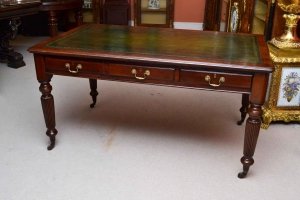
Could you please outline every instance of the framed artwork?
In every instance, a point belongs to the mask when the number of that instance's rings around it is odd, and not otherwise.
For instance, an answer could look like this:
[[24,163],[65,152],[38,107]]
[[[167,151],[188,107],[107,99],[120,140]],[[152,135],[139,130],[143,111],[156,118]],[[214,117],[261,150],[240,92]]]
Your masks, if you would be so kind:
[[93,2],[92,1],[94,0],[83,0],[83,9],[92,9],[93,7],[92,6]]
[[148,0],[148,8],[151,9],[159,9],[160,8],[160,4],[159,0]]
[[282,67],[280,84],[279,87],[279,92],[277,100],[277,105],[278,107],[282,107],[291,108],[292,107],[296,109],[300,109],[300,64],[299,66],[293,67]]

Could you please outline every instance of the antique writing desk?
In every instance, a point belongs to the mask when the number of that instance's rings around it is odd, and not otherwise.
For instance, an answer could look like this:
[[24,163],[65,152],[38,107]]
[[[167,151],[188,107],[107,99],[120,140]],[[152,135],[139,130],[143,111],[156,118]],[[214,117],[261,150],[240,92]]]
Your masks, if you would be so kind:
[[47,129],[46,133],[49,137],[51,142],[47,150],[54,148],[56,132],[55,124],[54,100],[51,92],[52,88],[50,82],[53,75],[60,75],[89,78],[93,102],[90,106],[95,107],[97,93],[97,79],[144,83],[192,88],[199,88],[217,91],[235,92],[250,95],[250,106],[248,110],[249,116],[245,130],[244,155],[241,159],[244,171],[238,174],[241,179],[246,176],[250,166],[254,163],[253,157],[260,128],[262,112],[261,107],[265,100],[265,95],[267,88],[268,78],[273,69],[270,61],[267,47],[262,36],[214,32],[207,32],[183,30],[104,25],[85,25],[31,47],[29,51],[34,54],[37,78],[40,83],[41,99],[43,111]]

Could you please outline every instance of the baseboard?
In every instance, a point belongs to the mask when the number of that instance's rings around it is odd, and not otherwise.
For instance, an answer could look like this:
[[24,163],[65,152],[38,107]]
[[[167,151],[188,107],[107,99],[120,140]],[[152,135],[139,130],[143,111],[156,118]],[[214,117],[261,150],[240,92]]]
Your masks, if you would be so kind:
[[203,30],[203,23],[182,22],[174,22],[174,28],[177,29],[182,29],[197,30]]
[[[174,22],[174,28],[177,29],[183,29],[198,30],[203,30],[203,23],[199,23],[185,22]],[[129,23],[130,26],[134,26],[134,20],[130,20]]]
[[130,26],[134,26],[135,25],[134,20],[129,20],[128,25]]

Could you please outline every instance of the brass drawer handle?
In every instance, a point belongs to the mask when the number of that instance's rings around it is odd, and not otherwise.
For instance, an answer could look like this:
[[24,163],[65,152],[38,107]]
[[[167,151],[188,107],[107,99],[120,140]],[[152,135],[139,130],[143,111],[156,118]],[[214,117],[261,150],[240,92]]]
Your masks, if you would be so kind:
[[76,66],[76,70],[72,70],[70,69],[71,67],[70,63],[66,63],[65,66],[68,70],[70,73],[74,73],[74,74],[78,73],[81,68],[82,70],[82,65],[81,64],[77,64]]
[[208,82],[210,86],[214,87],[218,87],[222,85],[221,84],[225,82],[225,77],[220,77],[219,82],[219,84],[214,84],[209,81],[211,81],[211,77],[208,75],[205,76],[205,81],[207,81]]
[[147,78],[147,76],[150,76],[150,70],[146,70],[143,75],[145,75],[143,77],[137,76],[137,70],[136,69],[132,69],[131,72],[135,77],[135,78],[139,80],[143,80]]

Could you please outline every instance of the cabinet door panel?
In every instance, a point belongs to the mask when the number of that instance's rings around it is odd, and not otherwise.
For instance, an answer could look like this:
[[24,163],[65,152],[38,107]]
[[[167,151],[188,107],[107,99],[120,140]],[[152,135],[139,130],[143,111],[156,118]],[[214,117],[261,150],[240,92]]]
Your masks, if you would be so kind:
[[135,24],[138,26],[147,26],[166,27],[173,27],[174,15],[174,0],[158,0],[160,1],[154,0],[136,0],[134,1],[135,5]]

